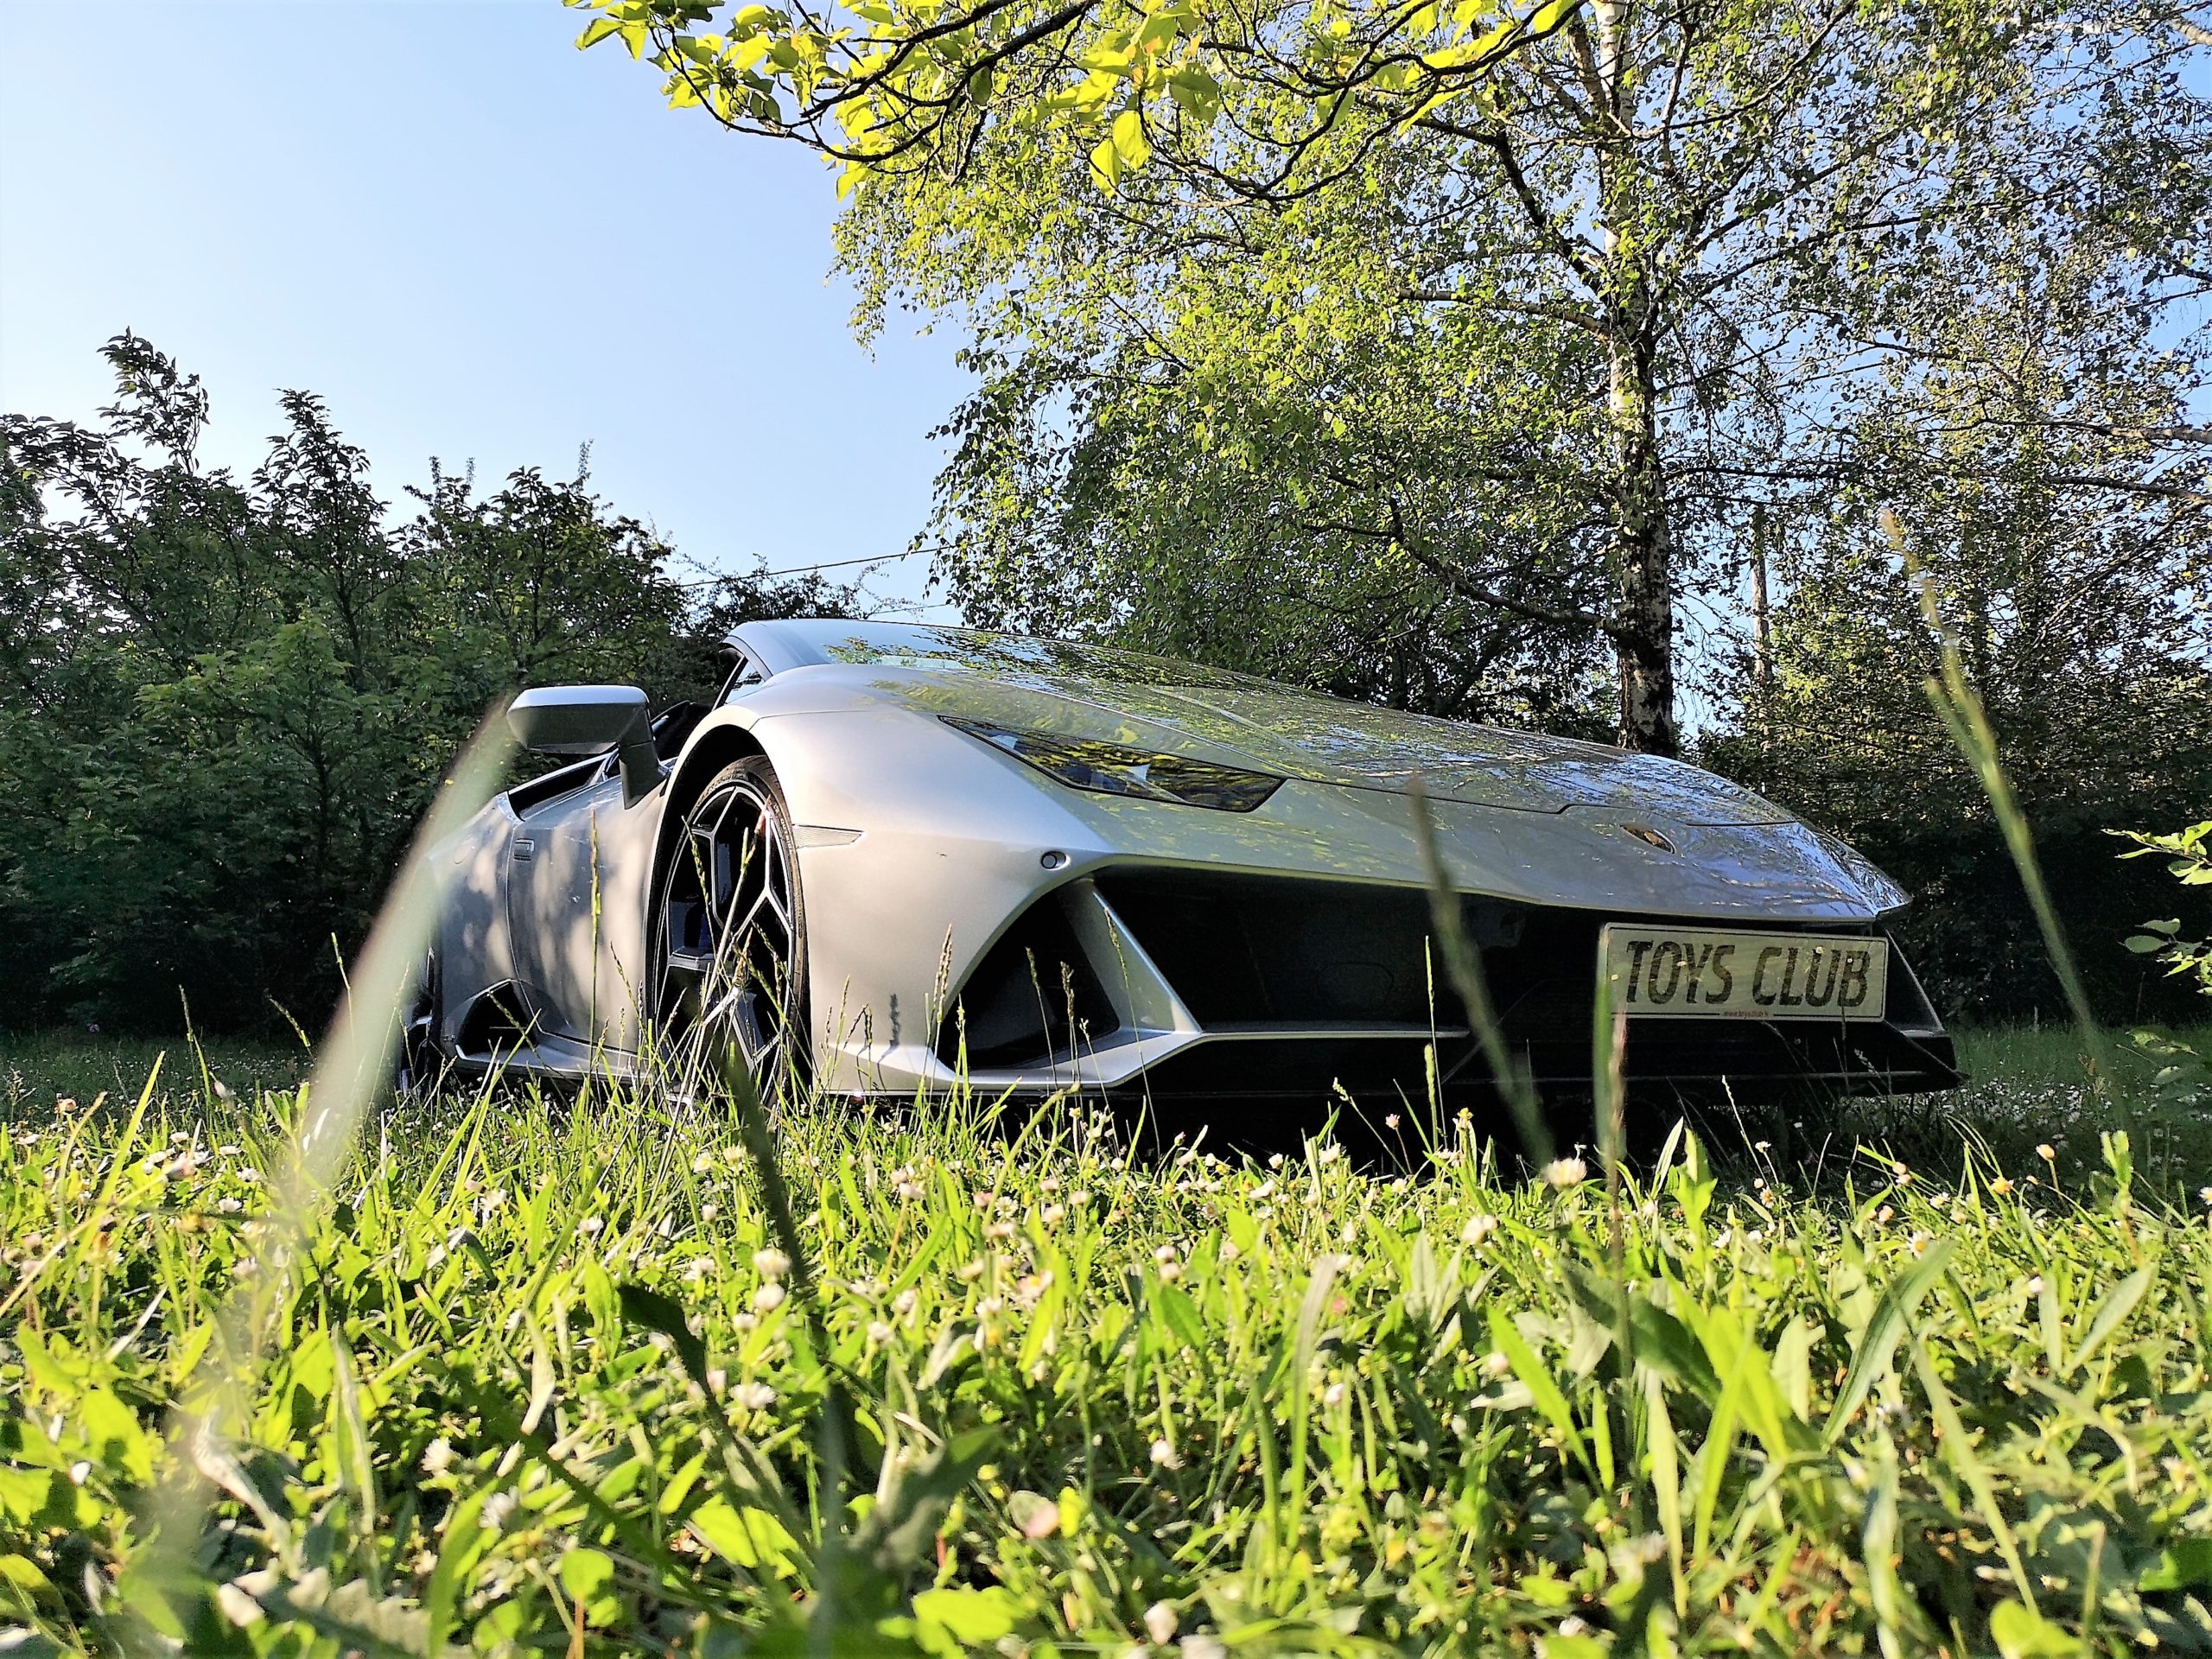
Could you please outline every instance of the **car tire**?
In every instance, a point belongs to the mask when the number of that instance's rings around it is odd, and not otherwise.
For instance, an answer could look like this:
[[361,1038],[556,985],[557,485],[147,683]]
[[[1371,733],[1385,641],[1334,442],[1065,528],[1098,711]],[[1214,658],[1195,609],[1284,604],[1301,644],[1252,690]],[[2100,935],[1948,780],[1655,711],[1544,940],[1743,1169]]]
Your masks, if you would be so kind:
[[695,1096],[740,1067],[763,1100],[804,1092],[809,1074],[804,917],[791,819],[772,768],[764,757],[742,758],[715,773],[683,815],[657,884],[653,918],[653,1039],[652,1049],[658,1068],[682,1096]]
[[395,1095],[405,1098],[434,1086],[445,1072],[446,1060],[436,1042],[442,988],[435,951],[427,952],[416,976],[413,996],[408,1001],[393,1058],[392,1084]]

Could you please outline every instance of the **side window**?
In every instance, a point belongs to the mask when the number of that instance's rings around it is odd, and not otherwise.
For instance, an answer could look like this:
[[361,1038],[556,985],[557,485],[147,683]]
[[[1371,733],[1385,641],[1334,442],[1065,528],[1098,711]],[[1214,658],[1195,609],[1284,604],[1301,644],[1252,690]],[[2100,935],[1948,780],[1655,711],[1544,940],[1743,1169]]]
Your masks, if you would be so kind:
[[732,668],[717,700],[718,703],[727,702],[747,690],[761,683],[768,677],[766,671],[756,658],[741,649],[736,649]]

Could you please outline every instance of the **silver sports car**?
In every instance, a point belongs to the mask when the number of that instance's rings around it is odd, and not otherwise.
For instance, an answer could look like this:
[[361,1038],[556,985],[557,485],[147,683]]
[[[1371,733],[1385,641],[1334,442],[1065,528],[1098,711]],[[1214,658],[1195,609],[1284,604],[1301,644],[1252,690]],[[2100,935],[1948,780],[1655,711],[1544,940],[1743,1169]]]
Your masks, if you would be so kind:
[[715,703],[650,715],[636,689],[569,686],[524,692],[509,717],[526,748],[575,760],[496,798],[438,854],[448,895],[402,1063],[560,1076],[628,1071],[711,1036],[756,1068],[861,1096],[907,1096],[956,1083],[1021,1096],[1076,1087],[1232,1117],[1262,1102],[1323,1103],[1337,1085],[1385,1109],[1486,1090],[1490,1077],[1430,952],[1431,912],[1408,786],[1417,776],[1506,1039],[1542,1085],[1587,1089],[1599,976],[1627,1017],[1625,1071],[1633,1085],[1758,1094],[1811,1081],[1856,1093],[1941,1088],[1957,1081],[1950,1039],[1885,925],[1908,896],[1863,857],[1751,792],[1683,763],[1356,704],[1211,669],[1099,648],[913,625],[806,620],[744,626],[728,643],[732,669]]

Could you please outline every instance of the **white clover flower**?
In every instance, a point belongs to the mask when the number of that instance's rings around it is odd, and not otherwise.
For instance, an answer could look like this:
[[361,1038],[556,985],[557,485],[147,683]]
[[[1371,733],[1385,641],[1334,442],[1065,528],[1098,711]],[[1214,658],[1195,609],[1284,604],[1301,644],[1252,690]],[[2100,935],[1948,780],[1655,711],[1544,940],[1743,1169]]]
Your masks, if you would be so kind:
[[580,1230],[587,1236],[595,1235],[601,1231],[605,1224],[604,1220],[597,1215],[591,1215],[583,1218],[579,1224]]
[[1179,1251],[1173,1243],[1161,1244],[1154,1252],[1156,1263],[1163,1266],[1178,1260]]
[[787,1294],[780,1283],[771,1281],[758,1287],[753,1294],[752,1300],[754,1309],[762,1313],[771,1312],[782,1305]]
[[1587,1178],[1587,1165],[1580,1158],[1572,1156],[1555,1160],[1545,1166],[1541,1173],[1541,1179],[1553,1188],[1562,1190],[1578,1185]]
[[421,1460],[421,1466],[424,1473],[435,1477],[445,1474],[455,1460],[455,1454],[447,1437],[440,1436],[432,1440],[425,1449]]
[[1149,1459],[1154,1465],[1171,1469],[1179,1468],[1181,1465],[1171,1442],[1163,1438],[1153,1440],[1149,1449]]
[[2040,1274],[2031,1276],[2025,1281],[2024,1288],[2030,1297],[2039,1297],[2045,1290],[2045,1282]]
[[912,1314],[918,1305],[918,1291],[911,1287],[900,1292],[893,1303],[894,1313],[902,1317]]
[[1324,1389],[1323,1402],[1325,1408],[1333,1408],[1342,1404],[1346,1397],[1346,1388],[1341,1382],[1332,1382]]
[[1057,1203],[1045,1205],[1040,1213],[1040,1220],[1047,1227],[1057,1226],[1065,1218],[1065,1211],[1064,1206]]
[[702,1205],[700,1208],[700,1214],[702,1221],[711,1221],[716,1218],[720,1212],[720,1206],[716,1202],[709,1201]]
[[887,1344],[893,1339],[894,1333],[893,1326],[886,1322],[879,1319],[870,1321],[866,1329],[867,1340],[872,1344],[880,1346]]
[[1463,1227],[1460,1236],[1462,1243],[1471,1248],[1479,1248],[1491,1234],[1496,1231],[1500,1223],[1493,1214],[1478,1213],[1468,1219]]
[[759,1326],[759,1316],[749,1311],[741,1311],[733,1317],[733,1326],[741,1333],[749,1332]]
[[216,1207],[219,1212],[226,1215],[240,1213],[244,1207],[240,1200],[233,1197],[225,1196],[218,1200]]
[[780,1280],[790,1273],[792,1265],[791,1257],[781,1250],[772,1248],[764,1248],[754,1252],[752,1258],[754,1268],[765,1278],[771,1281]]
[[1145,1611],[1142,1621],[1147,1635],[1154,1644],[1163,1647],[1172,1642],[1179,1625],[1179,1618],[1175,1610],[1163,1600],[1154,1604]]
[[1318,1155],[1318,1161],[1324,1165],[1333,1163],[1341,1159],[1344,1155],[1341,1145],[1332,1142],[1321,1148]]
[[1160,1266],[1158,1272],[1160,1279],[1166,1283],[1174,1283],[1182,1276],[1184,1269],[1181,1262],[1171,1261]]
[[755,1412],[766,1410],[773,1405],[777,1397],[774,1390],[766,1384],[755,1382],[741,1385],[734,1392],[734,1402],[744,1409]]
[[1503,1377],[1511,1371],[1511,1362],[1503,1351],[1494,1351],[1486,1355],[1483,1362],[1483,1369],[1491,1377]]
[[1278,1152],[1269,1155],[1267,1160],[1268,1166],[1271,1169],[1281,1169],[1285,1160],[1284,1154]]
[[484,1530],[495,1533],[502,1530],[518,1506],[518,1497],[512,1491],[504,1491],[495,1493],[486,1499],[480,1512],[480,1523]]

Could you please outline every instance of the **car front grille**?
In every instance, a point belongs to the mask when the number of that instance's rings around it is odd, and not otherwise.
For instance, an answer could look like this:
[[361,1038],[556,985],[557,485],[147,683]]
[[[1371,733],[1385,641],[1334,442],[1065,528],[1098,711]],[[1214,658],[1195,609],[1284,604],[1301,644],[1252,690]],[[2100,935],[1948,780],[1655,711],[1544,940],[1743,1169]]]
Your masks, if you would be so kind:
[[[1192,1095],[1277,1094],[1288,1086],[1325,1091],[1334,1081],[1425,1093],[1431,1041],[1442,1088],[1489,1090],[1490,1075],[1433,947],[1430,895],[1422,888],[1149,867],[1110,868],[1095,876],[1096,892],[1203,1032],[1217,1039],[1152,1071],[1147,1083],[1160,1090],[1182,1076]],[[1956,1081],[1950,1042],[1895,948],[1884,1020],[1835,1027],[1750,1020],[1637,1019],[1629,1028],[1624,1069],[1630,1084],[1714,1084],[1737,1089],[1815,1078],[1854,1093],[1943,1087]],[[1037,1065],[1116,1037],[1120,1023],[1103,985],[1117,964],[1090,962],[1056,893],[1035,903],[983,957],[939,1033],[938,1054],[950,1064],[957,1057],[964,1017],[967,1064],[978,1069]],[[1548,1089],[1589,1089],[1593,1066],[1595,976],[1600,929],[1609,922],[1669,919],[1529,906],[1467,894],[1459,903],[1508,1047]],[[1763,931],[1877,931],[1872,926],[1749,923]]]

